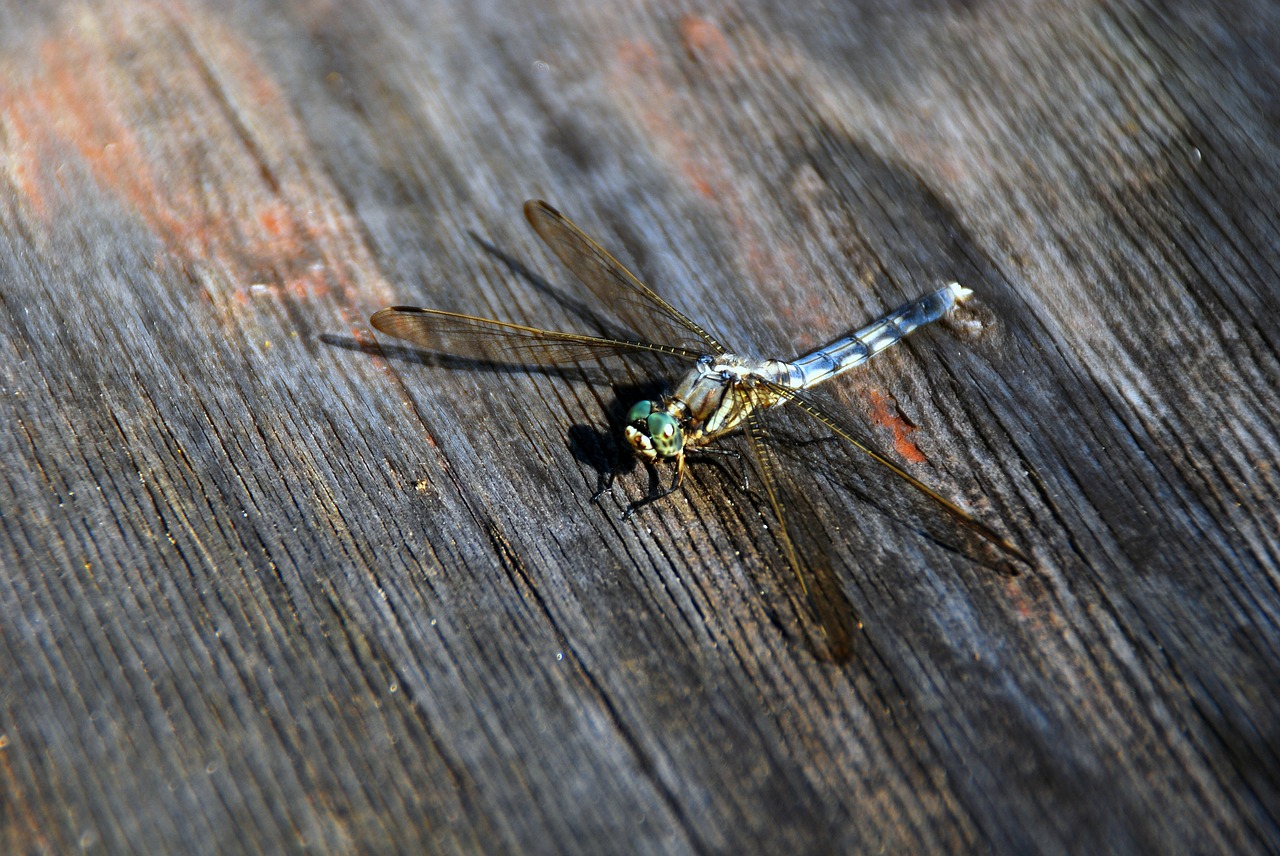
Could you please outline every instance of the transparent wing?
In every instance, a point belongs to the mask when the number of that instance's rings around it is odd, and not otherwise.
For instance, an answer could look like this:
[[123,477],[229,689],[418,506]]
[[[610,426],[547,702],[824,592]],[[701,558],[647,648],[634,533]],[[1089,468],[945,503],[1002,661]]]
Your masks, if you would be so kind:
[[371,317],[371,324],[379,331],[433,351],[493,362],[530,362],[548,365],[579,361],[628,352],[646,352],[696,360],[701,353],[681,348],[639,341],[627,341],[540,329],[512,323],[431,309],[397,306],[381,310]]
[[754,375],[753,380],[787,400],[823,425],[838,437],[855,447],[949,513],[956,522],[1006,554],[1030,567],[1034,564],[1029,557],[991,527],[975,518],[969,513],[916,478],[879,452],[852,427],[832,415],[805,393]]
[[726,351],[712,334],[668,303],[640,281],[592,239],[550,205],[540,200],[528,200],[524,206],[524,213],[532,228],[555,254],[613,315],[634,334],[666,342],[680,349],[718,354]]
[[[796,507],[797,499],[792,480],[783,475],[772,447],[768,431],[757,410],[753,410],[747,417],[747,435],[757,466],[758,474],[774,514],[777,537],[787,562],[794,574],[802,595],[822,631],[825,644],[815,647],[820,658],[839,663],[848,661],[852,657],[854,628],[856,620],[853,608],[840,587],[825,549],[810,536],[807,529],[794,530],[787,521]],[[797,549],[796,536],[801,539],[805,549]]]

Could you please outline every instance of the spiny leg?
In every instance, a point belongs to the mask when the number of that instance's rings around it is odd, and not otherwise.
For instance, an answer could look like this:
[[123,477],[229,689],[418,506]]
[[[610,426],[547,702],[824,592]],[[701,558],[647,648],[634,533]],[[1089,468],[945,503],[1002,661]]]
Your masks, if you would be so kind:
[[614,483],[620,467],[616,465],[607,469],[600,477],[597,489],[590,498],[591,503],[598,503],[601,498],[606,494],[612,495]]
[[685,469],[685,454],[683,450],[676,458],[676,472],[671,485],[664,489],[655,489],[653,484],[648,494],[641,499],[630,502],[626,510],[620,519],[626,521],[639,509],[680,489],[682,485]]
[[[687,453],[691,455],[722,456],[735,459],[739,464],[741,472],[742,490],[750,494],[749,468],[743,455],[738,451],[734,449],[708,447],[704,446],[688,449]],[[708,458],[708,463],[715,463],[723,472],[724,468],[719,466],[718,462]],[[690,461],[697,460],[691,456]]]

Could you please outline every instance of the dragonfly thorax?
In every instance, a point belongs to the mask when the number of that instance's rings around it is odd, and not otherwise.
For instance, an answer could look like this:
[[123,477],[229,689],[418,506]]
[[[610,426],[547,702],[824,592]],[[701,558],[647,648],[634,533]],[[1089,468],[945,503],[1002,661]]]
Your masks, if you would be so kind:
[[703,446],[715,439],[738,428],[753,409],[774,406],[780,402],[778,395],[761,386],[760,381],[785,382],[788,377],[788,364],[773,360],[756,361],[730,354],[702,357],[671,394],[660,401],[641,401],[628,412],[624,434],[633,451],[644,460],[653,461],[664,458],[680,458],[688,448]]

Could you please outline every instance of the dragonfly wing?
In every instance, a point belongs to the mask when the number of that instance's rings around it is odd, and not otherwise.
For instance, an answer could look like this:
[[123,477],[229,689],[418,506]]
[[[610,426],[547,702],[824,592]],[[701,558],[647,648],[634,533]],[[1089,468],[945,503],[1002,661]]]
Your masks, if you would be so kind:
[[1033,566],[1032,560],[1001,534],[925,484],[875,449],[873,445],[847,423],[835,417],[808,394],[755,375],[754,380],[800,409],[823,425],[835,435],[853,446],[946,511],[958,523],[1007,555],[1029,566]]
[[645,342],[620,340],[534,328],[513,323],[430,309],[397,306],[381,310],[372,316],[371,323],[379,331],[436,352],[494,362],[531,362],[547,365],[575,362],[623,353],[645,352],[696,360],[701,354],[690,350]]
[[[792,570],[808,608],[816,619],[824,637],[823,645],[814,645],[820,658],[839,663],[848,661],[852,657],[855,619],[854,610],[844,594],[832,569],[827,553],[805,527],[797,529],[790,526],[787,520],[798,504],[798,494],[791,479],[779,465],[766,428],[757,409],[747,416],[747,434],[757,466],[758,474],[774,514],[777,537],[785,559]],[[804,549],[797,549],[797,541],[804,545]]]
[[540,200],[528,200],[524,206],[525,216],[533,229],[555,254],[613,315],[634,333],[667,341],[678,347],[717,354],[726,350],[712,333],[682,313],[641,282],[597,243],[553,207]]

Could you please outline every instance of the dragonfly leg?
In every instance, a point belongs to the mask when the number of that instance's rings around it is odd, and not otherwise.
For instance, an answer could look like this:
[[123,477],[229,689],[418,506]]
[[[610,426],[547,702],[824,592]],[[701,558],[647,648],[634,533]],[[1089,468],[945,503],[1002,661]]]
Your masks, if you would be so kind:
[[630,502],[626,510],[620,519],[625,522],[639,509],[657,500],[665,497],[676,491],[681,487],[685,470],[685,455],[683,452],[677,457],[676,472],[669,487],[663,488],[657,487],[658,482],[653,483],[649,492],[644,498]]
[[[749,469],[744,457],[740,452],[734,449],[710,447],[702,447],[689,450],[690,454],[695,452],[699,455],[718,455],[732,458],[740,464],[742,488],[745,493],[750,493]],[[718,463],[713,461],[709,462]]]
[[612,495],[614,484],[618,470],[618,467],[609,467],[600,477],[597,489],[590,498],[591,503],[598,503],[601,498],[607,494]]

